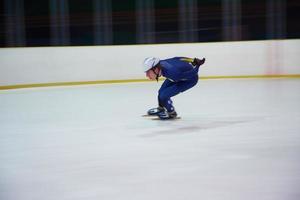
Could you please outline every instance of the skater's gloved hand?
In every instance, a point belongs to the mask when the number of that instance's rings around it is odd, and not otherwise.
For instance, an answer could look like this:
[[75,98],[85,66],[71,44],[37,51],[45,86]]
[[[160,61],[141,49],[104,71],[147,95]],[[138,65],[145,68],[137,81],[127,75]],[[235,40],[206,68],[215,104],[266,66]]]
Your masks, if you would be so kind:
[[202,59],[196,58],[195,57],[192,63],[192,65],[198,67],[204,64],[205,62],[205,58]]

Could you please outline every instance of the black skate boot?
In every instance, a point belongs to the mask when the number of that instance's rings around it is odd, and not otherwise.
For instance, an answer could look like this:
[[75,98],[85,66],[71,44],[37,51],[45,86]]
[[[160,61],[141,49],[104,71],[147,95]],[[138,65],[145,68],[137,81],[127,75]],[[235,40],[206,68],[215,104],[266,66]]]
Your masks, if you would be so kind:
[[157,115],[161,112],[162,112],[166,110],[162,107],[156,107],[158,108],[153,108],[149,110],[148,110],[147,114],[150,115]]
[[174,119],[177,118],[177,114],[176,111],[167,112],[166,109],[165,111],[158,113],[159,118],[162,120]]

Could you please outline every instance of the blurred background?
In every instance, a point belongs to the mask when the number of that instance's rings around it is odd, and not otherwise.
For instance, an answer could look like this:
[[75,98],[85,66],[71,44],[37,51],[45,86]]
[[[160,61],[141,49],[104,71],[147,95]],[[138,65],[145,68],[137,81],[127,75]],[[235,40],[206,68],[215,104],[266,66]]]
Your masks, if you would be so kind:
[[209,42],[278,39],[287,39],[300,38],[300,0],[294,0],[123,0],[4,0],[0,0],[0,47],[22,47],[45,46],[68,46],[142,44],[169,43]]

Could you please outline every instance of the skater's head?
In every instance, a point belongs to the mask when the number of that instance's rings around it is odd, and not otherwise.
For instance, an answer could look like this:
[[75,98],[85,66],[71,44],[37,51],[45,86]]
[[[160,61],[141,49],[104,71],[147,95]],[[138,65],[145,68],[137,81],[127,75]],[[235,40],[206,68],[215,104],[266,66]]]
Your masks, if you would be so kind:
[[159,58],[153,57],[149,57],[145,59],[143,63],[143,68],[145,73],[146,72],[155,67],[159,64],[160,60]]
[[161,71],[159,63],[160,62],[159,58],[151,57],[145,59],[143,64],[144,72],[145,72],[147,77],[151,80],[158,80],[158,79],[161,75]]

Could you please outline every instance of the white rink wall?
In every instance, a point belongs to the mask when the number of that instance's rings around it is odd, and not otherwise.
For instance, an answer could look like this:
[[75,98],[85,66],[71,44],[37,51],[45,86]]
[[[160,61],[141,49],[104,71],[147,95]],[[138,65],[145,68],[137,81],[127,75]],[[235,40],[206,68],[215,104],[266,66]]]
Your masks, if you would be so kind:
[[163,59],[176,56],[198,57],[200,58],[204,57],[208,60],[200,72],[200,76],[227,76],[260,75],[275,75],[300,74],[300,40],[279,40],[257,41],[233,42],[205,43],[177,44],[145,45],[103,46],[71,47],[44,47],[22,48],[0,48],[0,86],[24,84],[54,83],[61,82],[71,82],[113,80],[144,79],[145,77],[141,67],[142,62],[146,57],[153,56],[159,57]]

